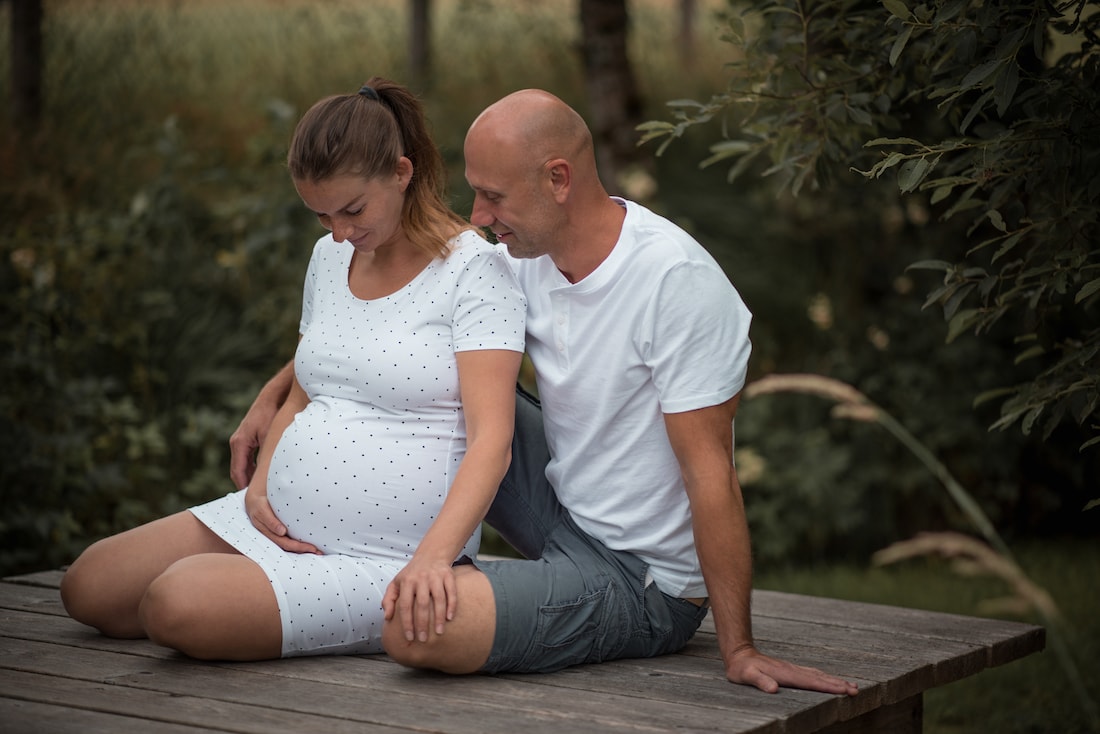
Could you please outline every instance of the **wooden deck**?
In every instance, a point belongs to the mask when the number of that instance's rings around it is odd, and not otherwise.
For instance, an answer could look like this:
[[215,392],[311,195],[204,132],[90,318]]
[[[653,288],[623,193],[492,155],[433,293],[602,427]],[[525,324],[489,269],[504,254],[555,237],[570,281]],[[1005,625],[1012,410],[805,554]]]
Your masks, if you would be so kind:
[[754,593],[754,625],[758,646],[765,652],[825,669],[858,682],[862,692],[853,699],[791,690],[772,695],[725,682],[710,619],[684,652],[666,657],[576,667],[555,674],[453,677],[405,670],[383,656],[302,658],[259,663],[199,663],[143,641],[111,641],[66,617],[56,589],[62,574],[54,571],[0,581],[0,733],[125,732],[237,732],[313,734],[384,732],[524,733],[706,731],[767,733],[920,732],[922,692],[1042,650],[1045,630],[1032,625],[761,591]]

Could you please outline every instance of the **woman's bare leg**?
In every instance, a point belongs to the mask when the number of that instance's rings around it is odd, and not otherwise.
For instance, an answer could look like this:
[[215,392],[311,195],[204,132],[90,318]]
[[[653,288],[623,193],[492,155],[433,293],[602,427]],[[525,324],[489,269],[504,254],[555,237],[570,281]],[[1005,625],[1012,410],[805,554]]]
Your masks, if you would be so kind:
[[250,660],[279,658],[282,650],[282,625],[275,594],[265,573],[258,564],[244,556],[221,553],[208,553],[185,557],[173,564],[150,584],[140,604],[139,615],[143,627],[151,640],[199,659]]
[[66,610],[75,620],[97,628],[108,637],[137,638],[147,636],[138,614],[139,605],[150,584],[176,562],[191,555],[211,553],[240,556],[234,548],[210,530],[189,512],[184,511],[101,540],[91,545],[71,566],[61,581],[61,597]]

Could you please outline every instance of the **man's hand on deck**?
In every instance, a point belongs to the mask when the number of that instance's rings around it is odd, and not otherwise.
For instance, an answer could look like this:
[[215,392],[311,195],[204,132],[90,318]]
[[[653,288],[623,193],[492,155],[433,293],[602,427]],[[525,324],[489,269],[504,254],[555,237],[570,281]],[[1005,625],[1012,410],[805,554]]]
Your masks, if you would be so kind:
[[817,669],[798,665],[762,654],[752,647],[745,647],[731,655],[726,667],[726,676],[731,682],[754,686],[767,693],[776,693],[780,687],[784,687],[846,695],[856,695],[859,689],[856,685],[837,677],[825,673]]

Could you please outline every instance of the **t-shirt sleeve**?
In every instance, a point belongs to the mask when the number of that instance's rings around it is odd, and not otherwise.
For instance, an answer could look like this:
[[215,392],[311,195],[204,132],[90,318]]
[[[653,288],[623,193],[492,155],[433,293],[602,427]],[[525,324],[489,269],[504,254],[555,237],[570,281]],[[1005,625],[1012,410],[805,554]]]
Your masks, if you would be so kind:
[[721,404],[739,392],[745,383],[751,347],[749,336],[751,314],[736,290],[719,268],[702,263],[684,262],[671,268],[657,287],[646,314],[648,343],[642,345],[645,361],[650,366],[663,413],[678,413]]
[[513,272],[501,252],[494,249],[482,249],[472,255],[460,274],[457,283],[453,325],[453,338],[456,351],[499,349],[523,352],[525,343],[526,300]]
[[299,334],[305,334],[312,320],[314,300],[318,281],[318,272],[321,266],[320,260],[323,256],[323,251],[320,240],[315,246],[308,266],[303,286],[302,311],[299,328]]

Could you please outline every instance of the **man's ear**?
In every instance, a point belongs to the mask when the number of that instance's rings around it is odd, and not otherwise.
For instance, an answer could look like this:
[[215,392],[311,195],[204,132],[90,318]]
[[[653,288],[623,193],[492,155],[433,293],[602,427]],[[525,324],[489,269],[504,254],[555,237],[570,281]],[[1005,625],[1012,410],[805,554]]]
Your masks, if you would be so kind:
[[546,163],[546,169],[549,175],[549,179],[553,196],[559,203],[563,201],[567,198],[571,185],[572,171],[569,162],[564,159],[554,159]]

